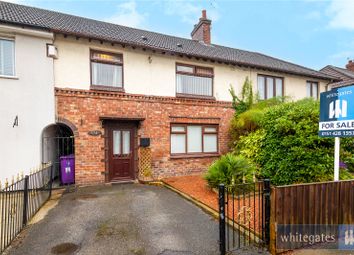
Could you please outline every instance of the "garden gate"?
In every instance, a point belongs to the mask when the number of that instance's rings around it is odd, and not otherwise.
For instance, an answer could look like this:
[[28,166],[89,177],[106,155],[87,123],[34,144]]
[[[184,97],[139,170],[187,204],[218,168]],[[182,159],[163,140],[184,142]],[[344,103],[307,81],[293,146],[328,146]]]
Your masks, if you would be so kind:
[[219,216],[220,254],[224,255],[228,252],[232,252],[248,246],[255,246],[262,250],[269,243],[270,237],[270,180],[264,180],[252,183],[248,183],[229,185],[219,184]]
[[60,157],[63,156],[67,156],[75,153],[75,149],[74,136],[56,136],[52,137],[48,136],[50,137],[43,137],[42,140],[42,160],[44,163],[47,162],[52,162],[53,166],[53,177],[55,180],[58,176],[59,178],[60,166]]

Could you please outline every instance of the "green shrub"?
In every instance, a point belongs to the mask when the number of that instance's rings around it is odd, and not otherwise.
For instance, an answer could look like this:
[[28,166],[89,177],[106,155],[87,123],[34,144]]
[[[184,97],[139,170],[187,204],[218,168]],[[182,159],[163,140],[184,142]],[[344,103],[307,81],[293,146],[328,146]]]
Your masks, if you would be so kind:
[[255,170],[252,164],[246,159],[242,156],[236,156],[231,153],[222,156],[211,165],[208,170],[204,177],[207,181],[208,185],[213,188],[217,188],[219,184],[224,184],[226,185],[243,183],[243,181],[247,182],[252,182],[253,176]]
[[279,97],[271,99],[260,101],[252,105],[248,110],[241,113],[235,115],[231,122],[230,133],[232,140],[231,146],[234,147],[238,142],[241,136],[245,136],[261,127],[259,126],[264,117],[264,115],[270,107],[284,103],[285,98]]
[[[263,177],[270,178],[273,184],[280,185],[286,184],[324,181],[333,180],[333,154],[334,138],[319,138],[318,133],[319,109],[319,102],[311,99],[306,99],[300,101],[282,104],[268,109],[264,115],[260,125],[264,131],[264,136],[262,140],[262,149],[256,157],[261,168],[261,173]],[[346,156],[341,159],[345,162],[346,158],[353,158],[352,148],[351,151],[345,151],[341,154]],[[341,178],[352,178],[351,174],[347,171],[342,171]]]
[[236,113],[236,115],[238,115],[246,111],[253,105],[254,101],[253,88],[252,83],[248,76],[247,76],[243,84],[241,93],[240,97],[236,95],[234,88],[230,85],[230,87],[229,91],[232,97],[232,103]]
[[261,157],[260,159],[261,152],[263,148],[263,141],[265,136],[265,132],[263,129],[259,129],[254,132],[250,133],[250,134],[245,136],[241,136],[235,148],[235,152],[243,156],[255,165],[257,169],[257,175],[259,175],[260,171],[260,167]]

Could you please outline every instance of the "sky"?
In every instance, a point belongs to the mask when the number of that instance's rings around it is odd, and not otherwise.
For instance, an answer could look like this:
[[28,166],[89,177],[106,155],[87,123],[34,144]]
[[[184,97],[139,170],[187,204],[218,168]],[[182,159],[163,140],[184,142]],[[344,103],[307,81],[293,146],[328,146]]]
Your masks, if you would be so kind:
[[114,0],[8,0],[8,1],[57,11],[114,23],[187,38],[190,38],[190,33],[201,15],[201,10],[206,8],[208,18],[212,19],[212,28],[211,37],[212,43],[240,49],[258,52],[318,70],[329,64],[344,67],[349,59],[354,59],[354,0],[194,0]]

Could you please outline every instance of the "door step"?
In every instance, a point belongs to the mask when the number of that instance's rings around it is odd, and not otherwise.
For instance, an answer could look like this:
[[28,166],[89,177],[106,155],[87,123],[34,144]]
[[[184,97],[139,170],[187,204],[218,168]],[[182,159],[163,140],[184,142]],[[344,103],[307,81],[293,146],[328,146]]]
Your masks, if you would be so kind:
[[134,184],[139,182],[136,180],[122,180],[120,181],[112,181],[108,183],[112,185],[128,184]]

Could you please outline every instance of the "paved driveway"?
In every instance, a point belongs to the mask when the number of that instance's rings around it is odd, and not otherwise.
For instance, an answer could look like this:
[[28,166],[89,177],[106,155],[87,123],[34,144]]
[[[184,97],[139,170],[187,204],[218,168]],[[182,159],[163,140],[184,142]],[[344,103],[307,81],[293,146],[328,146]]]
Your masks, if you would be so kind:
[[161,187],[132,184],[91,187],[81,188],[76,192],[65,194],[56,208],[50,211],[45,219],[24,231],[20,240],[9,250],[9,254],[101,254],[115,254],[122,255],[129,254],[142,255],[147,254],[158,255],[218,254],[218,222],[200,209],[171,191]]

